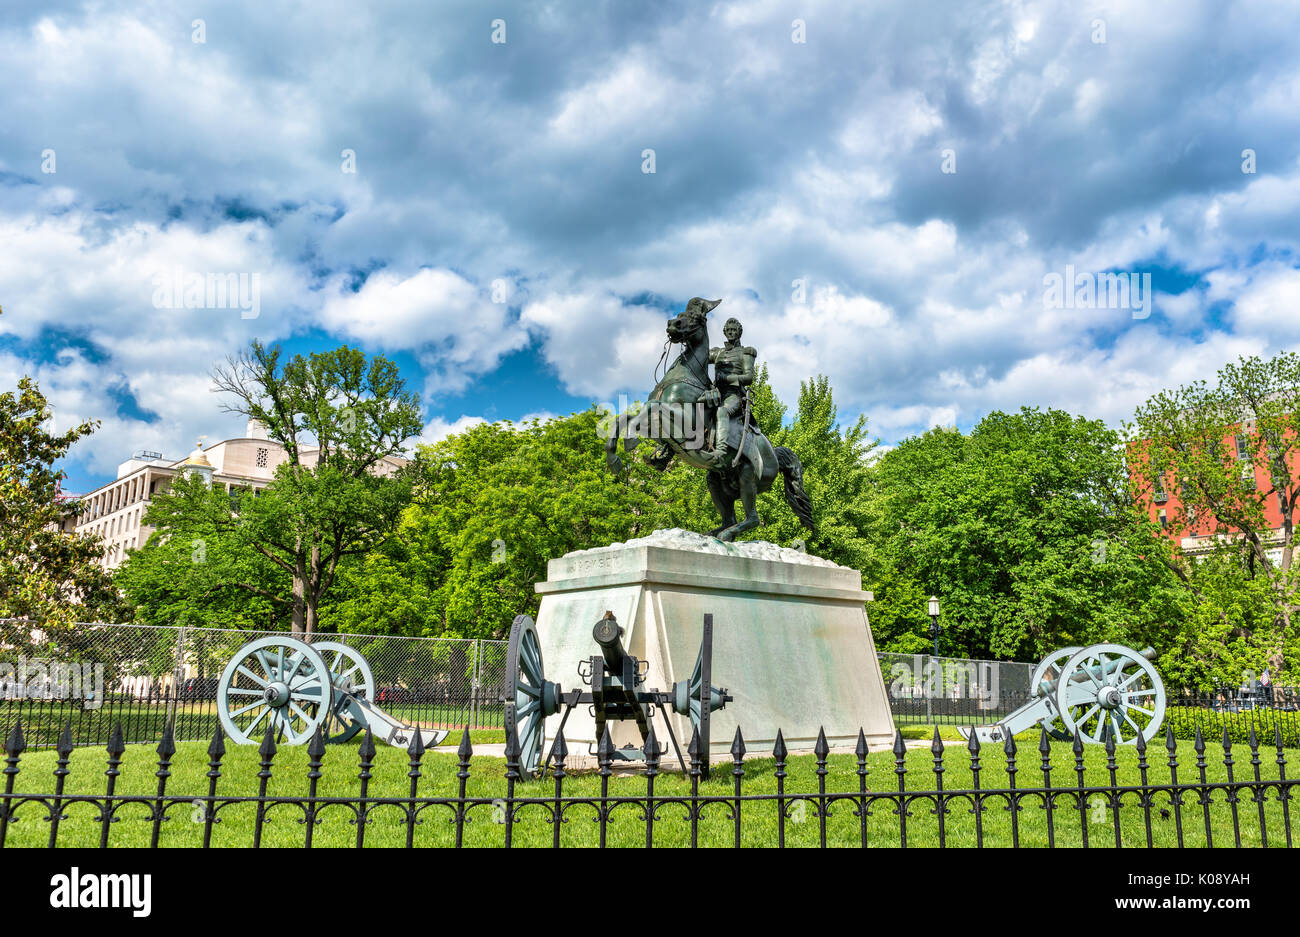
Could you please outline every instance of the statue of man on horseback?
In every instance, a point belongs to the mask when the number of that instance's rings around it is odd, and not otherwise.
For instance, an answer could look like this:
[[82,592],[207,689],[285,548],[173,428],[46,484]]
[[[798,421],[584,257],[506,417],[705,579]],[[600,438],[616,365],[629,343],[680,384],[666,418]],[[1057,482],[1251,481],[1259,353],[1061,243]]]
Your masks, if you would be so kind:
[[[722,523],[710,533],[725,542],[761,524],[756,508],[757,495],[769,489],[779,473],[782,477],[785,499],[805,527],[812,531],[811,504],[802,485],[802,464],[789,447],[774,447],[751,419],[748,394],[755,375],[756,349],[739,344],[743,327],[733,318],[724,325],[725,346],[710,349],[706,316],[722,301],[695,298],[667,324],[668,342],[685,346],[651,393],[636,422],[637,431],[625,435],[625,449],[632,451],[643,435],[661,440],[660,448],[646,461],[662,472],[675,457],[706,471],[706,482]],[[615,472],[623,467],[617,452],[619,433],[612,433],[606,444],[607,463]],[[745,517],[737,522],[735,500],[742,502]],[[709,377],[708,364],[714,364],[714,378]]]
[[[709,359],[715,368],[714,389],[707,396],[716,407],[716,425],[715,466],[720,469],[739,461],[741,448],[749,417],[749,387],[755,378],[755,361],[757,353],[756,348],[739,345],[743,329],[738,319],[731,317],[725,324],[723,330],[726,341],[724,347],[711,349]],[[730,441],[733,420],[737,415],[741,415],[741,440],[733,446]],[[736,458],[728,460],[734,450]]]

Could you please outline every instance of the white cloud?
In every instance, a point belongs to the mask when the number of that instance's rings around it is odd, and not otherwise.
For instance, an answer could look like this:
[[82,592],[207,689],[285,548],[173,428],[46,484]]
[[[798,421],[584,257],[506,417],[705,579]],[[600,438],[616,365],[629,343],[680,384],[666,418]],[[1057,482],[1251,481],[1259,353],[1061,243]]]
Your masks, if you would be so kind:
[[[609,71],[566,93],[559,100],[559,109],[549,124],[550,131],[558,139],[569,144],[587,144],[592,138],[617,133],[621,135],[636,127],[643,127],[669,106],[679,107],[688,89],[670,75],[658,69],[639,55],[633,53],[615,58]],[[639,146],[633,155],[640,154]]]
[[[1295,344],[1300,246],[1300,31],[1295,10],[1249,2],[1230,19],[1206,6],[1123,5],[1108,12],[1108,43],[1092,44],[1088,17],[1066,2],[993,2],[956,17],[946,7],[760,3],[638,10],[624,19],[505,2],[511,43],[492,48],[484,23],[442,10],[370,11],[328,1],[288,13],[247,2],[211,14],[202,46],[165,5],[105,2],[78,10],[0,13],[0,82],[25,91],[0,101],[0,338],[25,351],[0,356],[0,377],[33,369],[62,409],[107,415],[104,430],[77,452],[99,471],[136,445],[183,453],[198,432],[218,436],[225,425],[206,381],[210,366],[256,337],[269,342],[310,333],[412,355],[425,371],[425,395],[477,388],[466,410],[495,413],[491,374],[533,339],[565,390],[595,400],[648,390],[664,341],[664,313],[645,297],[724,296],[720,317],[738,315],[786,400],[814,373],[829,374],[845,420],[861,411],[891,437],[1021,404],[1048,404],[1117,421],[1155,389],[1210,375],[1233,355]],[[1147,321],[1117,311],[1043,308],[1044,272],[1130,270],[1155,263],[1172,270]],[[174,269],[259,272],[264,306],[256,321],[215,310],[155,309],[149,302],[153,274]],[[149,421],[115,413],[123,393],[156,416]],[[513,283],[509,307],[489,301],[496,277]],[[637,171],[642,147],[659,150],[657,176]],[[939,148],[957,149],[957,175],[939,173]],[[56,148],[60,171],[42,175],[37,154]],[[809,43],[790,42],[790,19],[806,19]],[[1255,148],[1260,172],[1242,175],[1239,153]],[[358,173],[339,171],[344,147],[357,150]],[[794,279],[807,278],[808,303],[791,300]],[[478,418],[430,422],[431,435]]]
[[1269,264],[1255,271],[1248,284],[1237,291],[1233,308],[1233,320],[1238,333],[1270,336],[1276,340],[1294,342],[1300,339],[1300,270],[1287,266]]
[[608,293],[550,294],[523,307],[521,320],[541,335],[543,354],[569,392],[579,396],[604,397],[618,389],[639,386],[648,379],[647,366],[659,356],[665,341],[666,317],[657,310],[643,306],[624,306],[616,296]]
[[492,302],[489,294],[450,270],[422,269],[407,277],[385,270],[372,274],[356,293],[342,287],[342,280],[336,280],[320,311],[320,324],[334,334],[354,338],[374,347],[417,350],[429,371],[426,392],[463,387],[470,377],[493,369],[503,355],[521,348],[529,341],[526,332],[511,319],[506,305]]
[[[0,255],[10,261],[0,268],[0,294],[6,297],[0,332],[26,342],[42,337],[62,344],[50,349],[47,360],[25,362],[57,410],[101,418],[103,428],[74,447],[73,454],[99,473],[111,472],[136,447],[169,452],[187,451],[197,435],[235,434],[239,421],[221,413],[207,376],[212,366],[257,337],[269,341],[287,335],[294,327],[296,307],[309,296],[297,267],[277,260],[267,251],[268,231],[260,222],[222,225],[202,232],[177,223],[167,227],[141,222],[102,233],[87,212],[73,211],[50,217],[0,215]],[[260,284],[261,314],[250,320],[229,296],[227,308],[154,308],[157,277],[172,278],[178,269],[184,274],[256,275]],[[118,415],[117,398],[129,395],[150,418]],[[88,343],[103,360],[90,360],[80,343]]]
[[484,418],[478,416],[462,415],[455,420],[449,421],[441,417],[435,417],[427,423],[416,442],[420,444],[431,444],[442,440],[451,435],[461,433],[475,426],[487,422]]

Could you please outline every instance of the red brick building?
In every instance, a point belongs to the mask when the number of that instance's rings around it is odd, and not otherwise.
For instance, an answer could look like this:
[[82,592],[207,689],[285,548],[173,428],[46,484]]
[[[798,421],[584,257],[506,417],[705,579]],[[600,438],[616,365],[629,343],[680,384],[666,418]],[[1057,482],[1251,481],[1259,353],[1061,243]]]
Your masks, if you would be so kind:
[[[1196,516],[1194,508],[1186,518],[1183,511],[1188,484],[1186,480],[1178,478],[1174,469],[1152,480],[1153,487],[1148,513],[1151,520],[1156,523],[1189,554],[1204,553],[1212,548],[1216,537],[1232,536],[1233,529],[1212,516]],[[1224,452],[1232,455],[1240,465],[1240,479],[1245,493],[1253,496],[1262,511],[1265,525],[1272,533],[1270,539],[1278,545],[1267,550],[1270,560],[1281,560],[1281,532],[1283,524],[1282,493],[1273,491],[1274,487],[1268,468],[1258,464],[1251,451],[1253,439],[1249,434],[1226,435],[1222,441]],[[1300,467],[1292,464],[1290,481],[1293,486],[1300,475]],[[1141,473],[1141,459],[1136,459],[1134,470]]]

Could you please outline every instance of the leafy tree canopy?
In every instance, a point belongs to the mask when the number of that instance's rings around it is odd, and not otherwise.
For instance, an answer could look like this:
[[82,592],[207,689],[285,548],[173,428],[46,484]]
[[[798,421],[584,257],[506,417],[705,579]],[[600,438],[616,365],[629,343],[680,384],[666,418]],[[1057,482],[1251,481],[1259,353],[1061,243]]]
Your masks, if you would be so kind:
[[1167,563],[1194,600],[1197,631],[1183,633],[1182,648],[1190,672],[1236,684],[1241,670],[1294,670],[1300,663],[1294,522],[1300,482],[1300,356],[1289,351],[1268,359],[1245,356],[1219,370],[1214,385],[1202,380],[1155,395],[1137,409],[1133,423],[1126,427],[1132,465],[1130,492],[1138,511],[1150,515],[1161,504],[1174,531],[1189,530],[1213,546],[1212,557],[1192,559],[1173,553]]
[[60,483],[66,474],[53,468],[75,442],[93,432],[98,421],[84,421],[61,435],[51,434],[46,427],[50,415],[46,399],[32,379],[23,376],[16,390],[0,394],[0,618],[25,618],[41,623],[46,630],[67,626],[77,620],[118,620],[127,610],[99,563],[104,551],[102,540],[75,535],[63,529],[64,522],[77,513],[78,504],[60,500]]
[[886,453],[874,468],[876,487],[864,510],[872,549],[866,579],[876,583],[872,622],[880,647],[914,653],[930,645],[925,599],[930,593],[941,596],[941,653],[981,658],[1035,660],[1056,648],[1116,639],[1140,645],[1157,637],[1177,595],[1170,573],[1152,554],[1158,543],[1125,506],[1123,453],[1118,435],[1102,424],[1057,411],[1026,408],[1015,414],[996,412],[985,417],[968,436],[953,429],[937,428]]
[[[149,596],[184,594],[187,608],[196,596],[209,596],[218,590],[240,590],[278,606],[270,621],[286,614],[295,634],[316,632],[320,606],[336,582],[341,567],[379,548],[396,527],[411,497],[414,474],[406,469],[394,470],[392,460],[422,427],[418,397],[405,391],[395,364],[379,355],[368,361],[360,351],[346,347],[281,361],[281,351],[255,343],[214,372],[215,389],[227,396],[226,408],[261,422],[270,438],[282,444],[287,454],[267,488],[230,498],[219,490],[209,490],[196,479],[180,480],[171,491],[156,496],[144,521],[157,529],[149,550],[174,537],[182,541],[164,559],[135,561],[162,576],[128,572],[122,580],[142,602]],[[192,564],[193,581],[176,592],[170,575],[184,568],[185,542],[210,544],[213,564]]]

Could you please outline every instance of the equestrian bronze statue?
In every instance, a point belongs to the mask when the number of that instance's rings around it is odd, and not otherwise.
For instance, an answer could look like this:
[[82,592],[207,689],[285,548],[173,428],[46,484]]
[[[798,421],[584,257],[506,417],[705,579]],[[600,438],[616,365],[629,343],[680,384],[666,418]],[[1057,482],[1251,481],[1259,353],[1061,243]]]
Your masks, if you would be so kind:
[[[645,438],[660,440],[661,446],[645,461],[662,472],[675,457],[707,471],[706,482],[722,522],[710,535],[726,542],[762,523],[756,509],[757,496],[769,489],[780,472],[786,501],[804,526],[813,531],[811,504],[802,484],[802,463],[790,448],[772,445],[753,420],[749,404],[749,389],[754,379],[757,350],[741,344],[742,325],[734,317],[724,325],[725,346],[710,349],[707,316],[721,301],[692,298],[684,311],[667,322],[668,343],[685,346],[650,394],[646,404],[631,422],[620,417],[618,432],[611,432],[606,444],[607,464],[616,472],[624,466],[616,450],[621,436],[629,453]],[[745,517],[737,523],[735,508],[736,499],[740,499]],[[714,377],[710,378],[707,366],[714,364]]]

